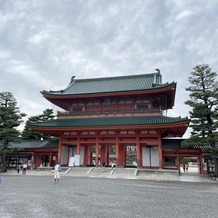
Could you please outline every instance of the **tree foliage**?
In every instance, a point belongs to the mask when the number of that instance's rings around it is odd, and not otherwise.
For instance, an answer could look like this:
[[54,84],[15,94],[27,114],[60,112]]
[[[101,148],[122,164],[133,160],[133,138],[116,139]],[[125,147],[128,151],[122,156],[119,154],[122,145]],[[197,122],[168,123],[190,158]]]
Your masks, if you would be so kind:
[[20,113],[16,100],[12,94],[13,93],[7,92],[2,92],[4,93],[0,93],[0,141],[2,141],[3,148],[7,148],[9,142],[11,141],[15,141],[19,138],[20,134],[19,130],[16,128],[23,122],[22,118],[27,115],[23,114],[25,113]]
[[5,155],[5,154],[13,151],[17,149],[16,148],[12,149],[13,148],[9,148],[9,143],[12,142],[16,141],[19,139],[20,133],[17,127],[23,122],[22,118],[27,115],[23,114],[25,113],[20,113],[16,100],[12,94],[13,93],[7,92],[4,92],[0,93],[0,155],[2,155],[2,170],[4,171],[6,170]]
[[197,145],[203,148],[209,145],[209,147],[215,147],[215,143],[218,142],[217,125],[218,127],[218,90],[217,73],[213,71],[208,65],[198,65],[191,70],[191,75],[188,79],[191,85],[185,90],[190,92],[189,96],[191,98],[184,103],[188,105],[193,109],[190,112],[190,120],[191,118],[190,127],[192,128],[191,137],[188,139],[183,141],[182,145],[186,147],[192,147]]
[[180,164],[188,164],[190,162],[190,158],[188,157],[181,157],[180,160]]
[[54,118],[53,110],[51,109],[45,109],[42,114],[38,115],[39,116],[35,116],[29,117],[29,118],[26,123],[25,127],[21,135],[23,140],[35,140],[48,139],[52,137],[38,132],[32,131],[29,127],[28,129],[28,124],[38,122],[44,122]]

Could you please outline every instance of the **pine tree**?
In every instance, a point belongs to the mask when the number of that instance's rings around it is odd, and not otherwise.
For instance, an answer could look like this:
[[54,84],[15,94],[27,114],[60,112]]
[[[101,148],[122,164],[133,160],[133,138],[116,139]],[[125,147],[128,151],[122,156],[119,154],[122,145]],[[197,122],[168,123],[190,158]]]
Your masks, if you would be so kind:
[[1,167],[2,171],[6,171],[6,159],[5,161],[6,154],[12,151],[13,150],[9,148],[9,143],[12,142],[16,141],[19,139],[20,133],[18,129],[16,128],[23,122],[22,119],[25,115],[26,116],[24,113],[20,113],[16,100],[12,94],[13,93],[7,92],[2,92],[4,93],[0,93],[0,143],[1,141],[0,150],[0,154],[2,157],[2,165]]
[[217,128],[218,122],[218,90],[217,73],[213,71],[208,65],[198,65],[194,67],[190,77],[188,79],[191,85],[185,90],[190,92],[189,97],[191,98],[184,103],[188,105],[193,109],[190,112],[190,119],[191,117],[190,127],[192,128],[191,137],[188,139],[183,141],[182,145],[186,147],[193,147],[197,145],[203,148],[210,146],[212,151],[216,151],[215,144],[218,140]]
[[28,128],[28,124],[30,123],[41,122],[47,121],[54,118],[53,110],[51,109],[45,109],[42,114],[38,115],[39,116],[35,116],[29,117],[29,118],[26,123],[25,127],[21,135],[23,140],[36,140],[47,139],[51,138],[50,136],[37,132],[35,132]]

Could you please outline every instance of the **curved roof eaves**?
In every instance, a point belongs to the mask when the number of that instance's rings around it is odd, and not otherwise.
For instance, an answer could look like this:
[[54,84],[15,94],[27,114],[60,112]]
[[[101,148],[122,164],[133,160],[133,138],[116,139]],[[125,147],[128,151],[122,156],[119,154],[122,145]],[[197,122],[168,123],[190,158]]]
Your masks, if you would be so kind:
[[95,78],[85,79],[79,79],[77,80],[72,77],[71,81],[67,87],[65,89],[57,91],[44,91],[41,93],[52,94],[60,95],[81,94],[102,93],[119,92],[130,91],[134,91],[148,89],[154,89],[154,84],[157,83],[162,84],[162,77],[160,73],[151,73],[149,74],[133,75],[114,77]]
[[75,81],[74,83],[64,90],[54,91],[44,91],[40,92],[46,94],[51,95],[75,95],[88,94],[105,93],[120,92],[139,91],[152,90],[156,90],[174,85],[176,84],[175,82],[160,84],[156,84],[151,82],[149,83],[145,81],[138,79],[133,82],[129,83],[125,81],[105,81],[100,83],[99,81],[89,81],[88,83],[84,81]]
[[154,125],[169,124],[185,122],[189,122],[189,120],[187,117],[183,118],[179,117],[171,117],[163,116],[159,115],[161,116],[140,116],[134,117],[136,116],[126,117],[105,117],[85,118],[80,118],[62,119],[58,119],[50,120],[46,122],[35,123],[31,123],[30,126],[51,127],[81,127],[94,126],[92,127],[101,126],[108,126],[139,125]]

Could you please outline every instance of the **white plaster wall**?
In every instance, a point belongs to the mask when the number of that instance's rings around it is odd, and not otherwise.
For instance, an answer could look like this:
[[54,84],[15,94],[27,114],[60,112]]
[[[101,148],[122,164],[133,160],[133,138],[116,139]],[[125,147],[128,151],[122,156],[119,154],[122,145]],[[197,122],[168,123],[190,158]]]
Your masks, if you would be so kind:
[[67,159],[68,155],[68,146],[62,146],[61,161],[60,165],[61,164],[65,165],[68,164],[68,157]]
[[[159,161],[158,148],[151,148],[151,167],[159,167]],[[142,166],[146,167],[150,167],[150,161],[149,152],[149,148],[143,147],[142,150]]]

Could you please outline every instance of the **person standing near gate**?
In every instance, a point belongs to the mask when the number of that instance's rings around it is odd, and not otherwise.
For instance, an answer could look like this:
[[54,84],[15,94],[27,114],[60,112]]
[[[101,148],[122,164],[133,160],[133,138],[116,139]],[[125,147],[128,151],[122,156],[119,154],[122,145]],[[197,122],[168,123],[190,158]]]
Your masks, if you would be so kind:
[[188,162],[186,166],[186,170],[188,173],[189,164],[188,166]]
[[19,163],[18,162],[17,169],[17,171],[18,175],[21,169],[21,167]]
[[60,177],[61,167],[59,163],[57,162],[54,168],[54,180],[55,184],[58,184],[60,179]]
[[183,164],[183,170],[185,173],[186,168],[185,164]]

